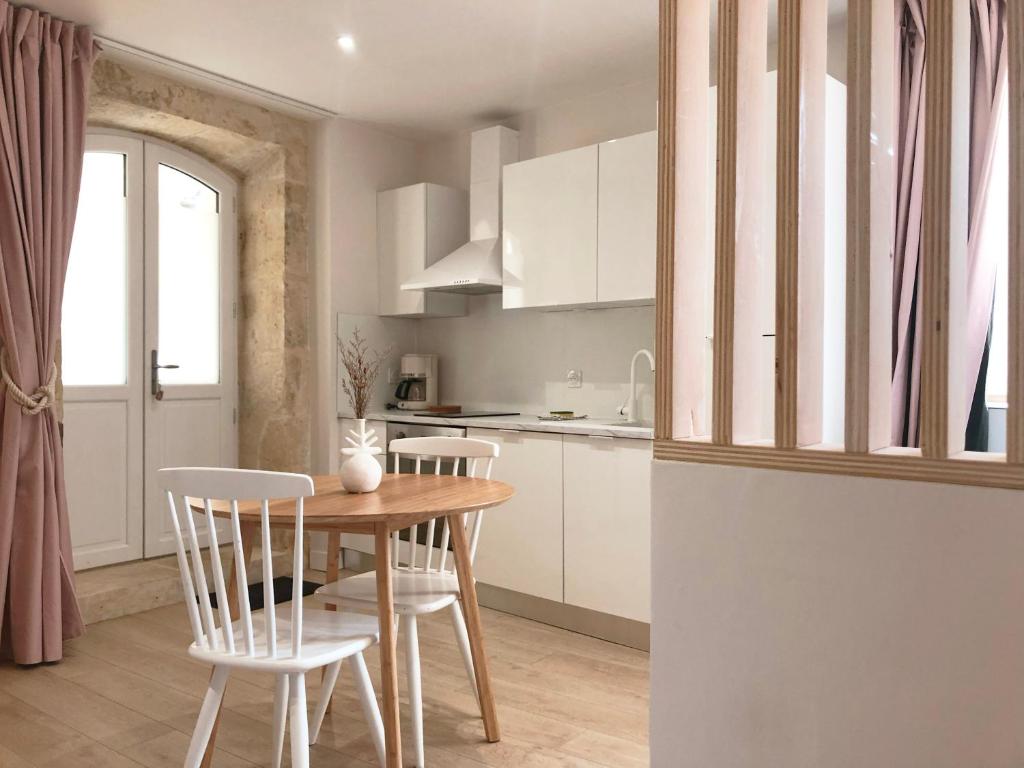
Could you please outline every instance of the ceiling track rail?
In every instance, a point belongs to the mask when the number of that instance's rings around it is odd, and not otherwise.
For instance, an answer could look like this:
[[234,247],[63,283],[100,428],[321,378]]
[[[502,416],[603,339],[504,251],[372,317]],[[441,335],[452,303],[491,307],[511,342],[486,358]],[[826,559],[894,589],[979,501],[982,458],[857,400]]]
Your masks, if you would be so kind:
[[336,112],[310,103],[295,99],[222,75],[101,35],[94,35],[96,40],[104,50],[114,52],[144,61],[165,71],[172,71],[234,91],[267,104],[272,104],[293,114],[297,114],[310,119],[314,119],[337,116]]

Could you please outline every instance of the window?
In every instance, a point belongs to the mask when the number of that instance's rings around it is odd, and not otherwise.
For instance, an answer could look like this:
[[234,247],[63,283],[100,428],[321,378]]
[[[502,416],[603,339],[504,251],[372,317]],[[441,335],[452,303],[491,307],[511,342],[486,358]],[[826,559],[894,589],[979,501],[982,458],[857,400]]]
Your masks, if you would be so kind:
[[123,385],[127,383],[127,262],[125,176],[125,155],[114,152],[90,151],[85,154],[76,223],[69,259],[62,313],[62,379],[66,386]]
[[192,176],[160,163],[158,177],[159,263],[159,346],[161,361],[176,364],[179,368],[162,370],[161,381],[165,384],[215,384],[220,382],[220,282],[218,196],[216,192]]

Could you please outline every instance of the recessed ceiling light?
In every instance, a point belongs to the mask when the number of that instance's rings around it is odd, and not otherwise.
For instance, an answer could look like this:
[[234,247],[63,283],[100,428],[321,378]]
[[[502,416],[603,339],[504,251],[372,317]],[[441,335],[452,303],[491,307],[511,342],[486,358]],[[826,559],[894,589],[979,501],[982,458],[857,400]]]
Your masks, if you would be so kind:
[[337,44],[345,53],[354,53],[356,48],[356,44],[352,35],[348,34],[344,34],[337,38]]

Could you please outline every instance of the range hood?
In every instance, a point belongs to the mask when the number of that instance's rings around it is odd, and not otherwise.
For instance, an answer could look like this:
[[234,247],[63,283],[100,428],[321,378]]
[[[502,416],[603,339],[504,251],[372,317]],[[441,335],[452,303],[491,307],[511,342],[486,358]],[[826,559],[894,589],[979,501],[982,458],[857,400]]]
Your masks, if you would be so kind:
[[470,227],[468,242],[401,285],[402,290],[425,290],[469,294],[499,293],[502,289],[501,187],[501,174],[504,165],[518,160],[518,133],[501,125],[473,132],[471,139]]
[[427,290],[474,294],[498,292],[502,291],[502,244],[500,238],[487,238],[468,242],[426,269],[414,278],[400,285],[403,290]]

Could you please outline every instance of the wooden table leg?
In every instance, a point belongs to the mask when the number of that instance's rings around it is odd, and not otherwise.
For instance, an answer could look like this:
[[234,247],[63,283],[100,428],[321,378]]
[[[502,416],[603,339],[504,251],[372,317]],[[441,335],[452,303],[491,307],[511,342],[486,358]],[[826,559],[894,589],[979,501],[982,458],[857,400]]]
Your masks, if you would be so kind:
[[487,659],[484,647],[483,633],[468,542],[462,514],[448,516],[448,520],[465,620],[474,667],[480,706],[485,728],[486,737],[489,742],[496,742],[500,740],[500,731],[490,679]]
[[[240,529],[244,562],[247,570],[251,562],[254,545],[259,528],[255,523],[240,522]],[[228,592],[229,609],[232,620],[237,619],[240,614],[240,606],[238,594],[239,586],[237,576],[237,568],[233,557]],[[202,768],[211,768],[215,749],[215,745],[220,718],[220,710],[218,712],[204,756],[201,764]],[[248,589],[247,584],[241,588]],[[269,553],[263,553],[264,558]]]
[[386,768],[401,768],[402,761],[398,695],[397,637],[395,630],[391,560],[390,533],[387,523],[376,523],[374,527],[376,580],[380,630],[381,688],[383,702],[383,720],[385,735]]

